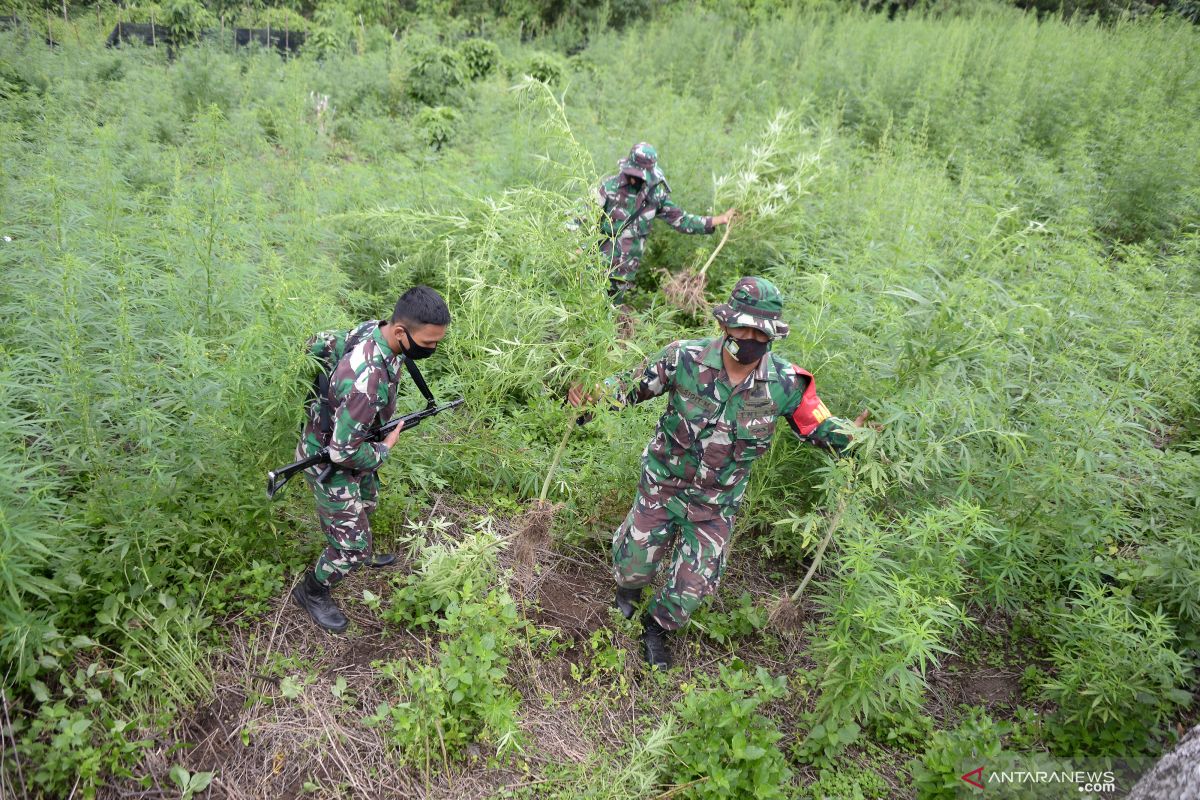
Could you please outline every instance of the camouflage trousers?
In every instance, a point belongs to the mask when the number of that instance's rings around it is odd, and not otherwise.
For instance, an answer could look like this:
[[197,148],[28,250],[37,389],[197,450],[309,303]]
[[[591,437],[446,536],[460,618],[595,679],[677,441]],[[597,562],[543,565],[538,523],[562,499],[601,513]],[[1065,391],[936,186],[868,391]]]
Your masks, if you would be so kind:
[[[713,513],[713,506],[697,507],[668,502],[664,494],[651,492],[643,484],[629,513],[614,535],[612,547],[614,581],[621,587],[632,588],[644,587],[653,581],[665,553],[674,546],[668,581],[651,600],[648,611],[665,630],[675,630],[683,627],[705,597],[715,592],[723,572],[733,516],[727,513]],[[687,513],[701,510],[705,513]]]
[[620,304],[624,299],[625,294],[634,286],[640,266],[640,258],[628,257],[622,258],[618,255],[618,259],[612,266],[609,272],[609,279],[610,283],[609,294],[613,299],[614,304]]
[[326,539],[326,547],[317,560],[313,570],[316,579],[325,586],[334,586],[369,557],[372,551],[372,537],[368,517],[377,508],[378,480],[374,472],[357,473],[338,470],[322,485],[306,472],[305,477],[315,496],[318,517]]

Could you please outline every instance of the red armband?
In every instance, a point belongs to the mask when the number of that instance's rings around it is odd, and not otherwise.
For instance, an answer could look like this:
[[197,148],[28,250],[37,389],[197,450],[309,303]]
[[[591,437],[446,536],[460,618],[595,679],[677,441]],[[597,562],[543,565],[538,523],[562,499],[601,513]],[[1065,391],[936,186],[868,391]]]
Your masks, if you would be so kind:
[[802,436],[810,436],[820,424],[830,417],[830,413],[815,391],[815,381],[809,372],[793,366],[798,374],[807,379],[807,385],[803,392],[801,402],[791,415],[790,420],[795,430]]

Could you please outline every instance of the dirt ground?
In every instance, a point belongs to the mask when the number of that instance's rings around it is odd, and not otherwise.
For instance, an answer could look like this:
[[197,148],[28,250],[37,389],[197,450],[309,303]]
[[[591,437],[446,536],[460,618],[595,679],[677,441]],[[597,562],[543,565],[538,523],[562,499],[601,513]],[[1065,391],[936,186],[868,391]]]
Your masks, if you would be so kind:
[[[603,547],[580,549],[560,545],[535,552],[536,569],[505,554],[513,594],[526,618],[540,628],[554,630],[560,644],[555,659],[520,647],[513,656],[508,678],[522,697],[519,723],[528,743],[523,753],[497,760],[490,746],[472,746],[469,758],[446,773],[439,764],[427,774],[390,754],[382,733],[362,721],[389,697],[387,680],[371,663],[405,658],[426,659],[432,651],[429,639],[384,622],[361,599],[365,589],[385,600],[392,592],[391,576],[409,569],[403,558],[391,569],[356,571],[336,592],[352,624],[344,635],[330,635],[318,629],[290,599],[291,584],[271,602],[269,612],[256,619],[226,622],[227,646],[211,663],[214,693],[181,716],[170,730],[143,732],[156,741],[133,778],[149,777],[153,785],[145,790],[132,779],[111,787],[102,798],[178,798],[167,773],[174,764],[216,773],[207,798],[283,800],[300,797],[411,798],[486,798],[504,789],[536,787],[559,779],[547,770],[554,765],[588,763],[601,747],[613,753],[653,727],[663,691],[653,692],[634,637],[637,629],[610,609],[613,588]],[[952,716],[960,703],[982,704],[1005,717],[1020,699],[1020,667],[991,667],[949,658],[930,672],[928,713],[941,720]],[[815,666],[806,651],[817,612],[801,605],[797,625],[786,631],[768,630],[736,642],[736,653],[744,662],[780,675]],[[762,608],[771,607],[782,588],[764,576],[783,573],[788,584],[796,583],[794,571],[760,561],[746,548],[734,554],[716,604],[718,608],[747,591]],[[676,684],[716,671],[732,651],[691,628],[674,642]],[[621,693],[588,677],[592,637],[600,636],[626,653],[622,676],[606,673],[602,679],[625,685]],[[784,746],[795,737],[804,706],[776,703],[767,709],[785,733]],[[452,522],[442,535],[453,540],[466,530],[469,509],[439,511]],[[897,752],[886,779],[896,797],[904,794],[897,774],[911,755]],[[995,616],[981,623],[1003,635],[1007,621]]]

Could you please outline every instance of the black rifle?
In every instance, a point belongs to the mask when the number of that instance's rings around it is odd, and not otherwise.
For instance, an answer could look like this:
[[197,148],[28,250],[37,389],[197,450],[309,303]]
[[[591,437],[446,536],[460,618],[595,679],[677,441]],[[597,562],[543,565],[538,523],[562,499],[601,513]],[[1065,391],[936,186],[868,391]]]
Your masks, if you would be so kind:
[[[323,447],[320,451],[309,457],[268,473],[267,488],[267,497],[271,498],[297,473],[322,464],[327,465],[317,478],[318,483],[324,483],[339,466],[330,460],[329,447]],[[457,407],[466,402],[462,397],[447,404],[439,406],[431,400],[424,409],[395,418],[384,424],[373,428],[367,436],[366,441],[376,442],[382,440],[397,427],[403,425],[403,430],[409,430],[427,418]]]

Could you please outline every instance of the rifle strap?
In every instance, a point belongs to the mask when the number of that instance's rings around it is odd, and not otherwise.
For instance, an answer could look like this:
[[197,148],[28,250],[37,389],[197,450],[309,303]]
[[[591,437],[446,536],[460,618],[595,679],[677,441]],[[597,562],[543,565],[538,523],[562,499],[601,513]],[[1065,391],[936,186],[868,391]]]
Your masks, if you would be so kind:
[[435,405],[436,401],[425,380],[412,359],[406,356],[402,356],[405,367],[414,383],[428,405]]
[[328,372],[322,370],[314,379],[312,394],[318,401],[318,430],[322,442],[327,442],[332,428],[332,410],[329,403],[328,396],[330,382]]

